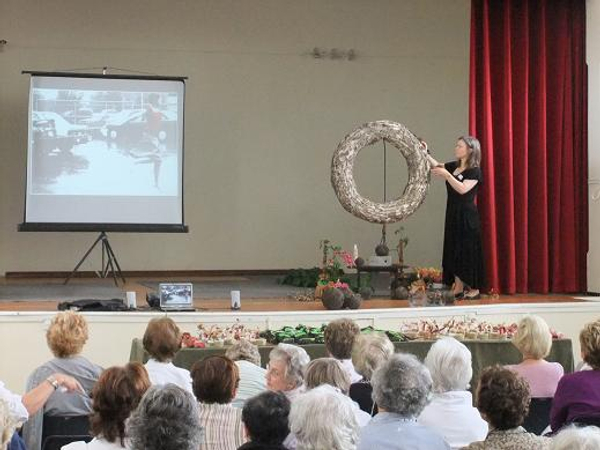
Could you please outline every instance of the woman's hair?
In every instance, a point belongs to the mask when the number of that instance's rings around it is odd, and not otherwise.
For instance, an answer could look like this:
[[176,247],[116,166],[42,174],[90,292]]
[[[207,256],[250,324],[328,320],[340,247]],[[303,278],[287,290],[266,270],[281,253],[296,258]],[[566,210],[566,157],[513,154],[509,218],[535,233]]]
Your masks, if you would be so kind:
[[356,337],[352,351],[352,362],[356,371],[366,380],[370,380],[374,371],[395,352],[393,344],[385,334],[381,333],[371,333],[369,334],[361,334]]
[[285,378],[296,387],[300,386],[304,380],[304,375],[306,366],[310,362],[310,358],[305,350],[301,347],[289,344],[280,343],[270,351],[269,357],[270,361],[279,360],[286,364]]
[[319,358],[310,362],[306,368],[305,375],[305,385],[308,390],[313,389],[323,384],[327,384],[340,390],[343,394],[348,395],[350,387],[351,381],[346,371],[340,362],[334,358]]
[[580,450],[595,450],[600,449],[600,429],[594,426],[578,427],[572,426],[563,429],[555,436],[553,438],[550,446],[550,450],[571,450],[575,449]]
[[342,394],[329,385],[323,385],[300,396],[293,402],[289,418],[291,432],[297,438],[297,450],[354,450],[358,442],[360,429],[355,415],[353,402],[350,398]]
[[529,384],[515,372],[507,368],[496,365],[486,368],[481,375],[477,392],[477,408],[482,415],[493,428],[500,430],[512,429],[522,425],[529,411],[530,397]]
[[466,144],[468,151],[468,156],[466,162],[467,168],[472,168],[479,167],[481,162],[481,147],[480,143],[478,139],[472,136],[464,135],[457,138]]
[[342,318],[330,322],[326,327],[324,333],[324,342],[327,349],[331,356],[339,360],[350,359],[354,342],[356,337],[360,332],[360,328],[352,319]]
[[534,315],[527,315],[520,320],[517,330],[513,338],[513,343],[520,352],[526,357],[534,359],[544,359],[550,352],[552,344],[552,337],[548,325],[541,317]]
[[289,429],[288,418],[291,406],[290,402],[286,396],[281,392],[266,391],[247,400],[244,405],[242,412],[242,420],[247,430],[250,440],[255,443],[270,445],[281,445],[289,434]]
[[225,355],[234,361],[244,360],[252,363],[257,366],[261,367],[261,356],[258,350],[258,347],[247,340],[241,339],[233,345],[227,349]]
[[52,320],[46,333],[46,338],[48,346],[56,358],[67,358],[79,354],[82,350],[84,345],[88,339],[88,326],[86,320],[81,314],[71,311],[66,311],[56,314]]
[[8,445],[11,440],[15,430],[17,426],[17,422],[14,417],[10,409],[8,403],[4,399],[0,398],[0,448],[3,449],[7,448]]
[[455,339],[450,337],[445,337],[434,343],[430,349],[424,361],[425,366],[429,369],[433,382],[433,391],[440,393],[451,391],[460,391],[468,389],[473,374],[471,353],[466,346]]
[[194,363],[190,371],[193,387],[193,391],[199,402],[206,403],[213,403],[226,404],[231,402],[235,395],[236,390],[239,384],[239,370],[236,364],[230,359],[225,356],[210,356]]
[[393,355],[374,372],[372,380],[373,390],[372,396],[374,401],[381,409],[410,419],[418,417],[430,400],[432,388],[432,379],[428,370],[414,355],[397,353]]
[[173,359],[175,355],[181,347],[181,333],[179,328],[172,319],[165,317],[151,319],[148,324],[143,339],[143,347],[153,359],[162,362],[167,362]]
[[138,405],[141,399],[151,384],[146,370],[142,364],[137,362],[132,362],[122,367],[111,367],[103,371],[95,385],[92,392],[93,403],[90,418],[90,427],[93,435],[103,437],[107,442],[118,443],[125,448],[125,422],[132,412]]
[[151,386],[133,412],[127,423],[127,432],[132,450],[198,450],[203,436],[203,429],[199,416],[198,403],[192,394],[173,384]]
[[581,349],[584,361],[595,370],[600,370],[600,320],[596,320],[596,321],[586,324],[580,333],[580,341]]

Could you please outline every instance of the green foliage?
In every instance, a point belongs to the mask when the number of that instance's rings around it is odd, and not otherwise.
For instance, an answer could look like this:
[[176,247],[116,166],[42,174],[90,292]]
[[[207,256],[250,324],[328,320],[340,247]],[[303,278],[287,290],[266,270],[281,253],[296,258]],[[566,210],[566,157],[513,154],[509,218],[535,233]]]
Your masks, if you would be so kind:
[[319,275],[321,271],[317,266],[313,268],[307,269],[299,268],[290,270],[283,278],[279,280],[280,284],[293,286],[300,287],[315,288],[319,279]]

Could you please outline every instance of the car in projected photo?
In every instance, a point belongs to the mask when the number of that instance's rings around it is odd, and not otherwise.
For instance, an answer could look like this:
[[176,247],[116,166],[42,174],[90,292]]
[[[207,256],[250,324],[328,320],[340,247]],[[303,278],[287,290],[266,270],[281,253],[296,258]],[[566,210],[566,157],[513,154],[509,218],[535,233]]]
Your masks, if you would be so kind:
[[35,111],[32,115],[33,148],[37,151],[50,154],[57,151],[68,151],[75,145],[89,142],[92,137],[88,129],[85,125],[72,124],[59,114],[54,112],[44,111]]
[[[109,116],[105,124],[105,130],[103,133],[110,144],[114,144],[125,147],[134,147],[144,143],[148,138],[150,125],[147,120],[147,113],[145,109],[122,110]],[[176,150],[177,140],[177,112],[165,110],[157,111],[160,119],[157,130],[154,133],[160,144],[166,149]]]

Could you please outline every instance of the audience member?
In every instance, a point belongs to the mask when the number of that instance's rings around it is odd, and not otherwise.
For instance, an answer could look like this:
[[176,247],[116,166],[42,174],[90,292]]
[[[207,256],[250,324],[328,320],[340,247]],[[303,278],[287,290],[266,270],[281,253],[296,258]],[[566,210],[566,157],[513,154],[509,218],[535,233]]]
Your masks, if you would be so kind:
[[[88,338],[88,326],[84,317],[80,314],[70,311],[58,313],[52,320],[46,334],[47,345],[55,357],[34,370],[27,380],[26,391],[30,391],[45,381],[53,386],[55,390],[49,397],[42,408],[29,417],[23,428],[23,437],[28,450],[39,450],[41,446],[44,416],[88,416],[92,410],[90,394],[102,371],[101,367],[92,363],[80,354]],[[77,380],[82,389],[67,393],[57,388],[66,381],[52,376],[57,373],[64,374]]]
[[529,386],[527,382],[514,371],[505,367],[493,366],[484,370],[480,378],[476,396],[477,406],[483,418],[488,422],[490,430],[484,441],[473,443],[464,448],[471,450],[482,450],[486,449],[505,450],[515,450],[520,449],[539,450],[548,449],[550,442],[548,438],[529,433],[521,427],[528,413],[530,400]]
[[242,418],[247,436],[251,440],[239,448],[239,450],[286,450],[283,444],[290,431],[288,422],[290,410],[290,403],[286,396],[281,392],[266,391],[247,400],[242,411]]
[[18,421],[16,417],[12,414],[11,410],[7,402],[2,398],[0,398],[0,449],[6,449],[8,446],[18,425]]
[[459,449],[473,442],[484,440],[488,432],[488,425],[481,417],[477,409],[473,407],[473,401],[471,393],[467,390],[473,374],[471,354],[467,347],[453,338],[447,337],[439,340],[432,345],[425,359],[425,366],[429,369],[433,382],[433,397],[431,403],[425,407],[418,420],[421,424],[429,427],[440,433],[452,449]]
[[227,349],[226,356],[234,361],[238,368],[239,372],[240,381],[236,396],[231,404],[235,407],[242,408],[246,400],[262,392],[266,389],[266,382],[265,380],[266,370],[261,367],[261,357],[257,346],[246,340],[242,339]]
[[200,447],[203,431],[200,421],[198,405],[192,394],[173,384],[151,386],[127,422],[127,434],[130,440],[131,450],[198,450]]
[[429,401],[432,389],[432,378],[427,369],[415,356],[407,354],[394,354],[375,371],[372,378],[373,390],[373,398],[379,409],[379,413],[363,428],[358,449],[363,450],[427,450],[450,449],[447,444],[437,432],[417,422],[417,418],[422,412]]
[[239,382],[239,372],[235,363],[230,359],[224,356],[210,356],[194,364],[191,371],[194,392],[199,403],[199,410],[200,422],[204,430],[204,436],[200,445],[200,450],[235,450],[246,441],[242,421],[242,410],[232,406],[231,402],[235,396]]
[[141,363],[133,362],[121,367],[112,367],[105,370],[101,375],[92,392],[92,405],[93,411],[90,417],[91,432],[95,439],[88,443],[83,441],[75,442],[63,447],[63,450],[118,450],[129,447],[126,437],[125,428],[125,422],[138,405],[141,399],[150,386],[150,382],[147,372]]
[[150,358],[145,365],[150,380],[153,385],[172,383],[192,393],[192,384],[190,374],[188,370],[175,366],[172,362],[174,357],[181,347],[181,333],[179,328],[172,319],[165,317],[153,318],[148,324],[143,339],[143,345]]
[[541,317],[533,315],[527,315],[519,322],[517,331],[513,339],[513,345],[521,352],[523,360],[520,364],[506,366],[515,371],[529,383],[532,398],[548,398],[553,397],[560,379],[564,374],[564,368],[558,363],[544,360],[550,352],[552,345],[552,337],[548,325]]
[[350,378],[351,383],[355,383],[361,380],[362,377],[355,371],[351,357],[353,345],[356,338],[360,333],[360,327],[351,319],[342,318],[330,322],[326,327],[324,333],[324,340],[325,346],[330,356],[340,361],[347,372]]
[[553,401],[551,413],[551,427],[553,431],[557,431],[565,425],[578,421],[581,422],[594,417],[596,421],[600,416],[600,319],[586,325],[580,333],[580,342],[582,359],[590,366],[592,370],[586,370],[565,375],[560,379]]
[[322,385],[298,397],[292,404],[290,415],[290,428],[297,441],[296,450],[352,450],[356,449],[360,427],[355,417],[353,404],[351,400],[336,389],[328,385]]
[[580,427],[571,426],[563,429],[553,439],[549,450],[596,450],[600,449],[600,429],[594,426]]
[[350,397],[356,402],[362,410],[373,416],[378,412],[377,407],[372,399],[372,391],[371,378],[374,371],[394,353],[394,346],[388,337],[382,333],[374,333],[370,334],[360,334],[356,339],[352,351],[352,363],[357,372],[363,378],[359,381],[351,384],[349,391]]
[[311,359],[303,348],[293,345],[280,343],[269,353],[269,363],[267,367],[266,378],[267,389],[274,391],[283,391],[291,402],[305,390],[303,385],[305,368]]

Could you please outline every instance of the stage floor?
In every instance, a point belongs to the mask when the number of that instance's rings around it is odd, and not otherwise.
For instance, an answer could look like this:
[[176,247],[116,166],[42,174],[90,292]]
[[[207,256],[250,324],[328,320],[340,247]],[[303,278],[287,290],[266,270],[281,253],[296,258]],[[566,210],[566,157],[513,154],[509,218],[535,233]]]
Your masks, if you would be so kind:
[[[0,282],[0,311],[56,311],[58,303],[63,300],[72,300],[78,298],[125,298],[125,291],[136,291],[138,307],[143,311],[147,306],[145,300],[147,294],[155,291],[158,281],[148,279],[149,277],[128,278],[126,283],[115,286],[112,279],[78,278],[71,280],[67,286],[62,286],[63,279],[55,278],[9,278],[1,277]],[[199,311],[212,312],[223,312],[230,311],[230,301],[227,294],[229,290],[241,289],[242,303],[242,312],[320,311],[325,309],[319,301],[299,301],[294,298],[295,293],[308,292],[308,289],[277,285],[275,277],[219,277],[195,277],[191,278],[175,277],[159,282],[192,282],[194,286],[194,305]],[[455,302],[455,306],[465,306],[515,304],[545,304],[586,302],[575,295],[543,294],[525,294],[523,295],[505,295],[494,298],[485,295],[481,300],[468,301],[464,300]],[[385,293],[380,290],[375,298],[363,301],[361,309],[383,309],[410,308],[408,301],[394,300],[385,297]]]

